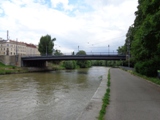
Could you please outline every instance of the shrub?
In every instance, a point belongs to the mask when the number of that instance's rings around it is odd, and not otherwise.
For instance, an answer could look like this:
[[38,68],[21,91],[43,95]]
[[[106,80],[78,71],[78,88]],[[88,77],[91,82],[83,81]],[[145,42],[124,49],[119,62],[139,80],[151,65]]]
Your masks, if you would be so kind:
[[65,68],[68,69],[75,69],[76,67],[76,62],[74,61],[66,61],[63,63]]
[[150,77],[154,77],[157,76],[157,70],[159,69],[160,65],[160,63],[155,60],[156,59],[151,59],[153,60],[148,60],[140,62],[138,62],[135,64],[135,68],[136,72],[141,73],[139,74],[145,75]]

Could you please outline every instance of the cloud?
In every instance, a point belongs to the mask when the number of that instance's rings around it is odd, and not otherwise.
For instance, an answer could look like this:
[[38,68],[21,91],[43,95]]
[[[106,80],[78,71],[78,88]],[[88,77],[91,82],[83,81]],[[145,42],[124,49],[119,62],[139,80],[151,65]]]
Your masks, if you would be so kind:
[[67,0],[51,0],[51,3],[53,8],[57,8],[59,6],[57,5],[62,5],[62,6],[65,11],[68,10],[72,11],[74,7],[73,5],[69,5],[69,1]]
[[[137,1],[129,0],[116,0],[116,4],[113,0],[100,0],[96,1],[90,0],[83,0],[75,2],[67,0],[50,0],[50,2],[46,0],[9,0],[2,0],[0,3],[0,37],[6,38],[6,31],[9,30],[10,32],[10,38],[14,39],[18,38],[18,40],[30,43],[38,44],[40,37],[44,35],[49,34],[53,37],[57,38],[55,44],[57,44],[57,49],[59,48],[63,52],[67,52],[71,53],[73,51],[77,51],[78,45],[80,49],[88,51],[94,51],[92,52],[101,51],[106,51],[107,46],[110,45],[110,49],[116,51],[119,45],[124,45],[125,35],[130,25],[132,25],[135,17],[134,13],[136,10],[137,5]],[[58,8],[63,6],[63,9]],[[2,12],[5,15],[1,16]]]

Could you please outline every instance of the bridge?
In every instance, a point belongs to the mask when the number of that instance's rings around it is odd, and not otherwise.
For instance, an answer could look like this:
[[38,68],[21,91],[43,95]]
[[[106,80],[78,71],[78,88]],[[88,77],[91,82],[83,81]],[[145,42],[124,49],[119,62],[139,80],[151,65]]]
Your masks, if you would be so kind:
[[21,57],[21,66],[45,66],[46,61],[66,60],[126,60],[126,55],[111,54],[105,55],[101,54],[97,55],[91,54],[93,55],[66,55],[56,56],[52,55],[42,56],[33,56]]

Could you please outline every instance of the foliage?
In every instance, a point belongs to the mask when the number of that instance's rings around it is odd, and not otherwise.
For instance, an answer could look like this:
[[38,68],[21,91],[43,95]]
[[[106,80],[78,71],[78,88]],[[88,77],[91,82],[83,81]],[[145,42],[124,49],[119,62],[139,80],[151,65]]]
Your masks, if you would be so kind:
[[160,57],[160,14],[160,10],[159,8],[160,4],[159,0],[151,0],[153,1],[145,0],[139,0],[138,2],[139,4],[137,8],[139,9],[135,12],[136,18],[133,25],[130,27],[127,33],[126,37],[125,46],[127,43],[127,39],[130,40],[131,44],[130,43],[131,51],[131,56],[133,61],[132,62],[136,63],[135,65],[135,69],[138,73],[149,76],[156,76],[156,72],[159,68],[160,70],[160,61],[159,63]]
[[157,59],[149,59],[151,60],[141,61],[140,61],[135,64],[135,68],[136,72],[137,72],[143,75],[150,76],[157,76],[157,71],[160,65],[159,60],[160,59],[155,60]]
[[144,75],[142,75],[136,72],[132,71],[131,74],[138,76],[145,79],[146,80],[150,81],[156,84],[160,85],[160,80],[158,78],[148,77]]
[[7,65],[4,64],[0,62],[0,75],[6,74],[10,74],[19,73],[28,72],[28,71],[22,68],[19,68],[15,66]]
[[78,51],[76,55],[86,55],[86,52],[84,50],[80,50],[79,53]]
[[125,45],[123,46],[119,46],[117,50],[118,54],[123,54],[121,55],[126,54],[126,50],[127,52],[126,47]]
[[160,4],[158,0],[152,0],[151,2],[147,0],[143,0],[145,1],[139,1],[138,11],[136,12],[136,16],[137,15],[134,23],[135,27],[134,28],[136,32],[135,32],[134,36],[134,40],[132,43],[132,53],[134,57],[135,63],[136,61],[135,69],[138,73],[149,76],[156,76],[156,72],[159,68],[160,70],[160,61],[159,63],[160,57],[160,34],[160,19],[159,21],[160,15],[160,11],[159,6]]
[[[77,65],[81,68],[86,68],[91,67],[91,61],[87,60],[77,60]],[[81,50],[75,55],[86,55],[86,52],[82,50]]]
[[90,67],[90,62],[87,60],[77,60],[77,65],[81,68],[86,68]]
[[5,65],[4,64],[0,62],[0,67],[4,67]]
[[50,64],[50,65],[53,71],[54,70],[64,70],[65,68],[63,64],[63,61],[52,61]]
[[53,51],[54,43],[53,42],[57,39],[55,38],[51,39],[51,36],[49,35],[45,35],[47,36],[42,36],[40,39],[39,46],[38,44],[38,49],[42,56],[43,55],[51,55]]
[[67,69],[75,69],[76,67],[76,62],[73,60],[68,60],[70,61],[65,61],[63,62],[63,66]]
[[56,56],[60,56],[64,54],[59,50],[55,50],[54,55]]
[[93,60],[92,63],[93,66],[105,66],[106,65],[106,61],[104,60]]

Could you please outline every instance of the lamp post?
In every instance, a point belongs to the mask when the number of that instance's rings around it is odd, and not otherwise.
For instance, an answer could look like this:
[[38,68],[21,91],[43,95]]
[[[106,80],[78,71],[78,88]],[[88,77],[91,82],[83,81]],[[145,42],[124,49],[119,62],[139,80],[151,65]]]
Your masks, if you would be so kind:
[[15,52],[16,56],[16,67],[18,64],[18,49],[17,49],[18,37],[16,40],[16,54]]
[[79,51],[79,45],[78,47],[78,53]]
[[108,56],[109,54],[109,48],[110,46],[108,44]]

